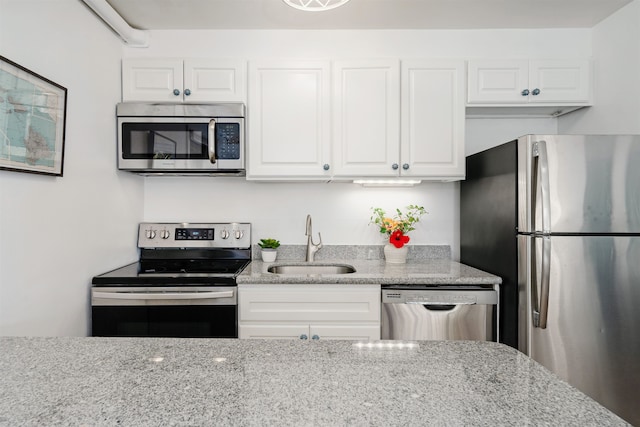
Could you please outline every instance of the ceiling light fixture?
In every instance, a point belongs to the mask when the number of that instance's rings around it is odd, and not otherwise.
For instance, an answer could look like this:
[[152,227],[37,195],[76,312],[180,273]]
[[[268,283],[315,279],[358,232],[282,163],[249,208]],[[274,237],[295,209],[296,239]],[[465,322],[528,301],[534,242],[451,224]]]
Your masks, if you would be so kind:
[[286,4],[294,8],[305,11],[310,11],[314,12],[330,10],[346,4],[350,0],[283,0]]

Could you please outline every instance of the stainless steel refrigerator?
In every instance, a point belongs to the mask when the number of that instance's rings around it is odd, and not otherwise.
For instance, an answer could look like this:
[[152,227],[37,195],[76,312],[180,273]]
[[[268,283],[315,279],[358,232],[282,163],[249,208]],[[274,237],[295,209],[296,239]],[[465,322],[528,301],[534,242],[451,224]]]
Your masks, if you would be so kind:
[[640,403],[637,392],[640,388],[640,136],[564,135],[529,135],[467,157],[467,179],[461,183],[461,262],[502,276],[500,326],[501,341],[521,350],[571,384],[634,425],[640,425]]

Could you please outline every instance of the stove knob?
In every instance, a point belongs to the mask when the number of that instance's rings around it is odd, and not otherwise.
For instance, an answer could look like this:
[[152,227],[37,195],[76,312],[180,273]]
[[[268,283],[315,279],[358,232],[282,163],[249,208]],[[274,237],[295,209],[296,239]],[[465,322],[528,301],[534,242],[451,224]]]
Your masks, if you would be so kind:
[[170,236],[170,232],[167,230],[162,230],[160,233],[160,237],[163,239],[168,239]]
[[244,233],[242,230],[235,230],[235,238],[237,239],[241,239],[243,237]]
[[156,236],[156,231],[151,229],[147,230],[146,231],[146,237],[149,239],[154,239]]
[[224,229],[222,230],[221,231],[221,235],[222,239],[228,239],[230,236],[230,234],[228,230]]

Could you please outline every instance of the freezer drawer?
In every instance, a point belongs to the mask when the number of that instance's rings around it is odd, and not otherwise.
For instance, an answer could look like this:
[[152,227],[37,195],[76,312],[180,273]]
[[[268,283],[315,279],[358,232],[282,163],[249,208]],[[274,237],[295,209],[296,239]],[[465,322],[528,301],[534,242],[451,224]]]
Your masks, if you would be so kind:
[[487,340],[496,341],[496,323],[493,312],[497,313],[498,295],[496,290],[410,290],[382,289],[381,339],[386,340]]

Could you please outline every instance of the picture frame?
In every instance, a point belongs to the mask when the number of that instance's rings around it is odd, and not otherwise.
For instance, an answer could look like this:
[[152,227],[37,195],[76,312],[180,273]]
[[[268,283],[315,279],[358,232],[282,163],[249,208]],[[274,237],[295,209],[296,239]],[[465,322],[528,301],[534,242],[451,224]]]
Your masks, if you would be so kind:
[[67,96],[67,89],[60,85],[0,55],[0,170],[5,170],[50,175],[62,177],[63,173]]

